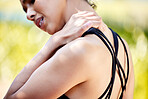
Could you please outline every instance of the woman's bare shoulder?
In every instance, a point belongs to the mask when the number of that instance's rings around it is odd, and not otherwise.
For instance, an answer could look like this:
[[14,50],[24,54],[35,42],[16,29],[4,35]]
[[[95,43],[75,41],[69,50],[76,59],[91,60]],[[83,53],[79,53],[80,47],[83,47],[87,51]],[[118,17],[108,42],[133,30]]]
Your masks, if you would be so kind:
[[85,37],[80,37],[82,38],[78,38],[72,41],[64,46],[60,49],[62,54],[62,52],[71,52],[67,55],[76,55],[81,56],[90,54],[88,53],[90,52],[95,52],[92,50],[96,50],[94,48],[96,47],[90,42],[92,41],[88,41]]
[[90,37],[91,38],[87,37],[82,37],[78,38],[67,44],[61,49],[63,53],[63,51],[69,52],[68,56],[69,55],[73,55],[77,57],[82,57],[86,59],[88,56],[90,60],[91,57],[95,57],[96,55],[96,53],[104,51],[106,48],[97,42],[93,40],[93,36],[92,38]]
[[[67,59],[66,61],[65,59],[65,63],[70,64],[67,62],[71,62],[72,61],[77,63],[81,65],[78,65],[78,66],[82,67],[80,66],[85,66],[85,69],[92,70],[92,63],[94,67],[94,65],[97,65],[97,67],[101,67],[104,63],[105,59],[106,61],[106,57],[107,57],[111,59],[111,56],[106,47],[102,46],[100,42],[100,45],[98,41],[94,41],[93,38],[94,37],[81,37],[77,39],[76,39],[62,47],[56,54],[59,55],[57,54],[65,55]],[[86,65],[82,65],[83,64],[88,64]]]

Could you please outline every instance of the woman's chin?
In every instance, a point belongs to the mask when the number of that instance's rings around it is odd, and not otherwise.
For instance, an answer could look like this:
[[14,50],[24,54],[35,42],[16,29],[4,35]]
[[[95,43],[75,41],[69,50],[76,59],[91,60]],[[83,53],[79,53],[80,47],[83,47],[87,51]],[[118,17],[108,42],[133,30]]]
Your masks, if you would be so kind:
[[47,29],[46,32],[51,35],[55,34],[56,33],[55,29]]
[[53,35],[55,33],[47,32],[49,35]]
[[53,24],[51,25],[46,28],[46,32],[48,32],[48,34],[52,35],[59,31],[64,27],[62,25],[62,27],[55,25],[57,24]]

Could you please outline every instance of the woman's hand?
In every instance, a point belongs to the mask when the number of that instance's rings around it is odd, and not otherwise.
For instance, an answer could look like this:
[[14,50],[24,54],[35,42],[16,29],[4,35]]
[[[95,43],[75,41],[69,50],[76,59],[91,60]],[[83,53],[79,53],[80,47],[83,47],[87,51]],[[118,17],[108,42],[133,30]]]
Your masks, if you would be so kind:
[[100,16],[99,16],[94,12],[85,11],[81,11],[77,13],[72,15],[71,17],[64,27],[60,31],[56,33],[51,37],[54,43],[55,41],[57,45],[57,47],[58,47],[66,44],[81,36],[82,36],[82,34],[90,28],[92,27],[97,28],[99,27],[102,22],[102,20]]

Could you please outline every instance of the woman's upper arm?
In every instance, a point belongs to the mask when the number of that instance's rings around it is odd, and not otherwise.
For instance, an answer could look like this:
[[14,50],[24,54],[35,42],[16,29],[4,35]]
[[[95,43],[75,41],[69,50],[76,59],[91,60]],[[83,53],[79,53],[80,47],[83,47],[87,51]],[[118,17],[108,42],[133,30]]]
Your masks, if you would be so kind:
[[78,42],[67,45],[66,45],[58,51],[55,54],[55,55],[43,64],[35,71],[34,72],[25,84],[16,92],[12,95],[11,94],[10,98],[36,98],[34,99],[40,98],[44,99],[45,98],[55,99],[56,98],[63,94],[73,87],[78,84],[86,81],[87,80],[88,70],[86,67],[88,64],[86,58],[88,52],[87,51],[85,48],[82,47],[87,46],[87,44],[82,43],[78,41]]

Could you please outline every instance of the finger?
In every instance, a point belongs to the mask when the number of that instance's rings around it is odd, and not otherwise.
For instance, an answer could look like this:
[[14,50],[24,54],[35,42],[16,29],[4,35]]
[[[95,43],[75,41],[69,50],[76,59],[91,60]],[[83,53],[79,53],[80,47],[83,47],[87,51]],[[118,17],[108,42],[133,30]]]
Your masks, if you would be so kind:
[[78,14],[79,17],[83,17],[94,16],[99,16],[94,12],[86,12]]
[[85,11],[80,11],[80,12],[73,14],[73,16],[78,17],[85,17],[94,16],[98,16],[95,12]]
[[77,19],[78,20],[74,22],[79,24],[77,25],[79,26],[80,24],[80,26],[88,22],[89,21],[98,21],[102,22],[102,18],[99,16],[91,16],[87,17],[81,17]]
[[89,22],[84,25],[86,25],[86,29],[88,29],[92,27],[97,28],[101,25],[101,22],[99,21],[89,21]]
[[103,19],[101,17],[97,16],[93,16],[89,17],[85,17],[86,20],[92,20],[101,21]]
[[84,11],[76,10],[79,12],[76,14],[83,14],[88,13],[88,11]]
[[83,11],[77,10],[77,13],[73,14],[77,16],[79,15],[82,15],[88,13],[88,11]]

